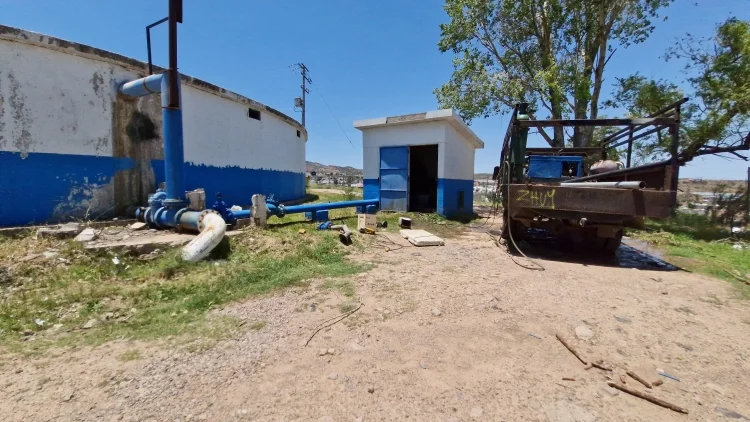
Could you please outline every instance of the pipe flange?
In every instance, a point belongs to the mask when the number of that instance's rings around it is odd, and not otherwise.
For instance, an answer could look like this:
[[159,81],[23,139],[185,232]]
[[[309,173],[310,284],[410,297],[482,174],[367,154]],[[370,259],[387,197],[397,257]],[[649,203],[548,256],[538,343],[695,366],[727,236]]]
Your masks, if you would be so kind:
[[204,228],[204,221],[206,216],[210,214],[215,214],[221,216],[221,214],[215,210],[211,209],[206,209],[200,213],[197,219],[197,227],[199,232],[202,232]]
[[163,226],[159,223],[160,215],[164,213],[168,212],[168,208],[163,206],[155,211],[153,213],[152,217],[152,221],[155,227],[161,229],[166,229],[170,227],[168,226]]

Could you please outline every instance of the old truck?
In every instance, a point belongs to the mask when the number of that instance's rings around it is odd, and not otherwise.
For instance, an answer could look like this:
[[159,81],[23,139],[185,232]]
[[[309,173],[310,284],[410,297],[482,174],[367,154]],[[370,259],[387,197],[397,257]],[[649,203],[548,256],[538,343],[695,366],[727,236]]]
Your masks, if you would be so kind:
[[[678,154],[679,139],[680,107],[687,99],[683,99],[660,110],[646,118],[604,119],[535,120],[529,117],[528,104],[518,104],[514,109],[503,144],[500,166],[496,167],[493,177],[497,180],[503,211],[503,236],[512,248],[528,235],[529,229],[542,229],[565,241],[580,242],[594,250],[612,253],[620,246],[624,227],[645,217],[662,218],[669,216],[677,201],[677,185],[679,168],[682,163]],[[530,129],[549,127],[581,128],[594,127],[618,127],[591,147],[529,148],[527,142]],[[634,142],[648,136],[670,136],[669,159],[631,167]],[[607,152],[627,145],[625,163],[607,159]]]

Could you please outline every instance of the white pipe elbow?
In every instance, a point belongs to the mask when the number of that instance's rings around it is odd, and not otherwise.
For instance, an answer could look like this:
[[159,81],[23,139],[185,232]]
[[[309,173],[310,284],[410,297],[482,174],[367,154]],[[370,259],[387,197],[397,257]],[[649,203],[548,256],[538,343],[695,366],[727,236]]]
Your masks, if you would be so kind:
[[207,257],[212,250],[220,243],[224,236],[226,231],[226,223],[218,213],[213,212],[202,215],[199,219],[198,226],[200,232],[198,236],[182,248],[182,260],[189,262],[197,262]]

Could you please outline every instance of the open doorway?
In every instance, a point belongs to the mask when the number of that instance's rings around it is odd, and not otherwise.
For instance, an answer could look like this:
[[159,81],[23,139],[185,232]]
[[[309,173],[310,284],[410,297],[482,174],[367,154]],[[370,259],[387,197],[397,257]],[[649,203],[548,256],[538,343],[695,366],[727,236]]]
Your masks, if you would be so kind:
[[430,213],[435,212],[437,205],[438,163],[438,145],[426,145],[424,146],[410,146],[409,155],[409,211]]

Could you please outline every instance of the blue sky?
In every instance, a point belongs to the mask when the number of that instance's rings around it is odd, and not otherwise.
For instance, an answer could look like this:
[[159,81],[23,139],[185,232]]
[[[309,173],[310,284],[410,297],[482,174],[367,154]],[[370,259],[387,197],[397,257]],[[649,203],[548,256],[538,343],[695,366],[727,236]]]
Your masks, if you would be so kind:
[[[307,125],[309,135],[307,160],[362,168],[361,133],[352,127],[353,120],[433,110],[438,106],[432,90],[450,78],[452,55],[438,52],[439,24],[447,20],[440,0],[297,1],[287,0],[230,0],[214,1],[184,0],[184,23],[180,27],[180,70],[257,100],[299,119],[293,108],[293,97],[300,95],[300,77],[289,68],[292,63],[304,62],[310,70],[313,83],[308,100]],[[130,0],[126,2],[93,0],[0,0],[0,23],[91,45],[142,60],[146,59],[145,26],[167,15],[167,0]],[[750,0],[686,0],[678,0],[664,13],[669,19],[658,24],[649,41],[617,52],[608,65],[605,84],[637,71],[646,76],[670,79],[679,84],[684,78],[679,64],[662,60],[663,51],[687,30],[698,36],[711,35],[716,24],[731,15],[750,20]],[[485,141],[486,149],[477,151],[476,172],[488,172],[498,162],[500,143],[507,125],[507,115],[473,121],[472,128]],[[681,177],[740,179],[746,177],[748,163],[711,157],[696,160],[681,171]],[[155,63],[166,65],[166,26],[161,26],[152,31]]]

